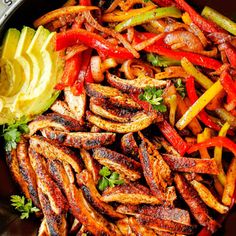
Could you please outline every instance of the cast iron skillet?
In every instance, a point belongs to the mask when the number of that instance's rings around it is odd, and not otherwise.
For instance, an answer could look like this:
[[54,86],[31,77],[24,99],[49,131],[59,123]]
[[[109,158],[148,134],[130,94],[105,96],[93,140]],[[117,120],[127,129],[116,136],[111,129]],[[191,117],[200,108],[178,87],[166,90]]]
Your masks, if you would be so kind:
[[[15,186],[10,176],[10,174],[4,162],[5,158],[2,146],[3,141],[0,138],[0,236],[29,236],[37,235],[37,230],[40,222],[35,218],[31,218],[30,220],[20,220],[19,217],[14,210],[10,207],[9,200],[10,195],[17,194],[18,190]],[[19,30],[24,25],[32,26],[33,20],[45,13],[56,8],[61,6],[65,0],[15,0],[2,0],[0,3],[0,39],[2,38],[4,31],[10,27],[17,27]],[[235,20],[236,20],[236,3],[232,0],[193,0],[189,2],[200,11],[203,6],[208,5]],[[236,207],[234,207],[224,223],[222,229],[215,234],[218,236],[231,236],[236,235]]]

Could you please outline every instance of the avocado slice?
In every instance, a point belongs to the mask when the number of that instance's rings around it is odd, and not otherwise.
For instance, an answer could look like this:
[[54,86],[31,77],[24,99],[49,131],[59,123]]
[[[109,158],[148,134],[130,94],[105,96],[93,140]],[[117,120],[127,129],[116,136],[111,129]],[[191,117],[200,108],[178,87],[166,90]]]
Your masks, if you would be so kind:
[[0,95],[5,96],[9,96],[9,97],[15,94],[19,91],[20,86],[22,83],[22,68],[20,65],[14,58],[19,40],[20,38],[20,31],[17,31],[19,30],[12,28],[14,29],[9,29],[4,39],[0,61],[1,68],[0,77]]
[[21,89],[20,93],[24,93],[28,87],[33,75],[33,63],[30,58],[28,54],[26,53],[35,34],[35,30],[29,27],[24,26],[21,32],[20,38],[18,44],[15,55],[15,58],[21,66],[22,66],[24,75],[21,77],[24,77],[24,81],[23,86]]

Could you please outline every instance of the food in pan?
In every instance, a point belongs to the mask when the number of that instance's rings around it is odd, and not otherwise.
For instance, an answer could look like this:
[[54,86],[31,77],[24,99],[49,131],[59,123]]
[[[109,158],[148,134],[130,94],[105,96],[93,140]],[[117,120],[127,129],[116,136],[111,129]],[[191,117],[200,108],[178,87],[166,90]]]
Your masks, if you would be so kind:
[[183,0],[116,0],[112,1],[68,0],[62,7],[46,14],[34,21],[34,29],[25,26],[21,31],[14,29],[8,29],[3,43],[1,55],[0,100],[0,122],[3,126],[2,135],[5,141],[6,161],[13,177],[24,196],[11,196],[12,205],[22,213],[20,218],[26,218],[33,213],[42,221],[37,235],[197,235],[201,230],[201,235],[208,235],[216,232],[235,203],[236,157],[235,131],[236,123],[236,27],[234,22],[206,6],[201,15]]

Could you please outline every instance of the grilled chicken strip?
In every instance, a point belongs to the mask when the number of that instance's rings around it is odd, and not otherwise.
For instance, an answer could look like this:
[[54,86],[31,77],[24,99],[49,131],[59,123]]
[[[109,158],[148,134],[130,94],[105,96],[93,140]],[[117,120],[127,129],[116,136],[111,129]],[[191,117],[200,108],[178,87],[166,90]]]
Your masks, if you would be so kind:
[[101,200],[105,202],[118,202],[124,204],[131,204],[135,205],[140,204],[152,204],[150,205],[160,204],[160,200],[156,197],[152,195],[149,189],[139,184],[132,183],[132,184],[127,183],[122,185],[116,186],[112,188],[108,188],[103,192]]
[[174,208],[161,205],[161,206],[141,205],[121,205],[117,208],[117,212],[128,215],[134,215],[140,214],[150,216],[154,216],[157,218],[165,220],[170,220],[179,223],[186,224],[190,225],[191,221],[190,219],[190,215],[188,211],[178,208]]
[[52,106],[49,108],[56,113],[66,116],[70,117],[74,119],[76,119],[76,116],[72,113],[70,109],[66,103],[66,102],[58,100],[56,100]]
[[156,118],[156,113],[154,112],[150,112],[147,114],[144,112],[139,112],[134,116],[130,122],[124,123],[119,123],[106,120],[105,120],[98,116],[91,113],[92,112],[87,112],[87,117],[88,121],[102,129],[111,132],[121,133],[125,133],[136,132],[144,129],[151,125],[152,123]]
[[107,99],[110,103],[118,107],[121,107],[126,109],[135,110],[140,110],[141,108],[139,104],[134,101],[126,94],[124,94],[120,91],[118,89],[107,86],[105,86],[98,84],[91,83],[87,83],[86,86],[86,92],[90,97],[101,98]]
[[49,139],[56,141],[62,145],[77,148],[91,149],[95,148],[112,144],[115,140],[116,134],[114,133],[101,133],[81,132],[68,132],[58,131],[48,128],[41,130],[43,136]]
[[135,235],[134,233],[133,233],[129,224],[129,218],[126,217],[126,218],[116,221],[116,224],[120,231],[121,231],[122,235],[136,236]]
[[40,209],[41,208],[38,196],[37,185],[37,180],[35,172],[32,167],[30,161],[30,159],[28,155],[28,141],[22,137],[21,136],[21,141],[18,143],[17,148],[17,157],[19,165],[19,169],[23,179],[27,186],[30,197],[31,198],[33,203],[36,207]]
[[83,149],[81,149],[80,152],[80,154],[86,168],[92,176],[93,180],[97,185],[98,181],[99,180],[101,176],[100,177],[99,172],[101,168],[101,166],[97,160],[96,160],[91,156],[89,152]]
[[54,160],[59,160],[66,163],[69,163],[77,173],[80,173],[82,169],[82,164],[80,158],[76,156],[76,154],[71,150],[43,137],[37,136],[32,136],[30,139],[30,147],[40,154],[47,158]]
[[183,175],[179,174],[176,173],[174,179],[176,186],[177,189],[180,194],[186,203],[189,207],[191,212],[199,224],[205,227],[213,233],[219,228],[219,224],[209,216],[209,213],[207,208],[205,204],[199,196],[197,192],[193,187],[186,179]]
[[25,182],[23,177],[20,171],[17,155],[16,149],[12,149],[11,151],[7,151],[5,157],[6,155],[6,162],[9,169],[13,178],[15,181],[20,187],[22,191],[28,200],[29,199],[31,198],[30,193],[28,189],[27,183]]
[[85,114],[86,106],[86,92],[84,88],[80,95],[76,96],[73,94],[70,88],[67,88],[64,90],[65,100],[67,103],[70,110],[76,118],[78,121],[82,121],[83,118]]
[[129,122],[132,116],[134,116],[134,113],[129,110],[123,108],[119,108],[112,105],[108,102],[107,103],[106,99],[92,97],[90,100],[90,110],[95,114],[107,119],[114,121],[123,123],[124,122]]
[[144,225],[139,224],[139,223],[134,217],[130,217],[129,220],[129,224],[131,229],[134,234],[134,235],[138,236],[142,235],[143,236],[156,236],[156,234],[152,229],[142,226]]
[[50,236],[56,236],[54,235],[61,236],[66,236],[67,234],[67,224],[66,217],[65,213],[61,214],[56,214],[53,210],[50,204],[50,202],[46,194],[44,193],[43,192],[41,188],[39,188],[38,191],[38,193],[40,201],[42,208],[43,213],[45,217],[48,231]]
[[107,81],[111,86],[116,88],[123,92],[132,93],[142,92],[142,90],[148,86],[152,87],[161,88],[165,87],[166,86],[168,82],[165,80],[160,80],[149,77],[148,76],[144,77],[139,77],[136,79],[131,80],[123,79],[122,79],[115,75],[111,74],[108,71],[107,76]]
[[47,195],[51,207],[54,212],[58,215],[67,211],[67,202],[61,191],[58,187],[56,183],[53,181],[48,172],[46,167],[46,163],[43,157],[30,148],[29,149],[29,154],[31,163],[37,176],[37,180],[38,188],[40,188],[43,193]]
[[50,113],[50,114],[38,116],[34,121],[30,122],[28,126],[30,130],[29,135],[31,136],[41,129],[50,127],[54,128],[58,130],[71,131],[82,131],[83,129],[79,122],[77,120],[73,119],[68,116],[66,116],[59,114],[54,113]]
[[216,163],[214,159],[204,159],[192,158],[180,157],[172,155],[167,154],[163,154],[162,156],[165,161],[169,166],[171,170],[175,171],[184,172],[189,172],[214,175],[220,174]]
[[155,230],[161,231],[165,231],[177,234],[191,235],[195,233],[196,229],[196,226],[183,224],[174,222],[173,221],[160,219],[154,216],[148,216],[140,214],[136,216],[138,222],[143,225],[147,227],[149,227]]
[[49,234],[47,226],[46,218],[44,217],[40,225],[37,236],[48,236]]
[[124,155],[108,149],[106,148],[95,148],[93,154],[93,158],[97,160],[100,164],[107,166],[112,170],[117,172],[118,173],[123,177],[132,181],[134,181],[142,177],[141,176],[142,171],[140,163],[139,163],[128,157]]
[[142,165],[144,176],[153,194],[154,195],[161,200],[161,201],[166,200],[166,195],[167,187],[171,182],[171,171],[169,167],[163,159],[153,144],[151,143],[140,133],[140,137],[142,138],[142,142],[139,149],[139,153],[140,161]]
[[133,133],[128,133],[124,135],[123,136],[121,139],[121,149],[124,155],[130,156],[135,159],[133,160],[139,161],[139,151],[138,146],[134,138]]
[[77,174],[77,181],[86,199],[93,208],[101,214],[113,219],[121,219],[125,216],[115,211],[112,206],[109,205],[100,200],[101,196],[97,190],[94,182],[91,175],[90,174],[87,170],[83,170],[78,176]]

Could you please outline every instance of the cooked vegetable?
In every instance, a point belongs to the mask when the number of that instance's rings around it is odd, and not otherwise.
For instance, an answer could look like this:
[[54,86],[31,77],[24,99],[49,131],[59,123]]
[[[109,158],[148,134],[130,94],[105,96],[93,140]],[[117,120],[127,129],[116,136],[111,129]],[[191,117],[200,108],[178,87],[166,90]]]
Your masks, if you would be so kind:
[[25,219],[29,218],[29,215],[33,213],[37,212],[40,210],[36,207],[33,207],[32,200],[30,199],[25,199],[25,198],[23,195],[22,197],[18,195],[12,195],[11,198],[11,204],[15,209],[21,213],[20,219]]

